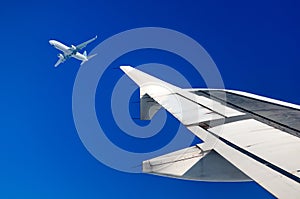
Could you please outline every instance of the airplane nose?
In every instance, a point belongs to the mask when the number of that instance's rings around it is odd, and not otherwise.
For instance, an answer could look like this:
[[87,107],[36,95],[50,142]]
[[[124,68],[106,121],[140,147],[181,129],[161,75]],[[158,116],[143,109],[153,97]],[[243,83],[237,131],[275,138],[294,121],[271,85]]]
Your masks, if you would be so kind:
[[50,45],[54,45],[54,40],[49,40]]

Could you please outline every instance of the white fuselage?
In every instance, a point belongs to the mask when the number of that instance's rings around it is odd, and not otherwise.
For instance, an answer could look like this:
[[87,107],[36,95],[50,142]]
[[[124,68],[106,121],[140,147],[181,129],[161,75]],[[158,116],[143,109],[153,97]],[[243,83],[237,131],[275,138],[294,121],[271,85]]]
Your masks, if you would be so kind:
[[71,47],[69,47],[65,45],[58,41],[54,40],[50,40],[49,43],[57,49],[63,52],[65,54],[63,54],[65,58],[66,59],[67,59],[71,56],[77,59],[82,61],[86,61],[88,60],[87,56],[84,55],[80,53],[76,50],[76,47],[75,49]]

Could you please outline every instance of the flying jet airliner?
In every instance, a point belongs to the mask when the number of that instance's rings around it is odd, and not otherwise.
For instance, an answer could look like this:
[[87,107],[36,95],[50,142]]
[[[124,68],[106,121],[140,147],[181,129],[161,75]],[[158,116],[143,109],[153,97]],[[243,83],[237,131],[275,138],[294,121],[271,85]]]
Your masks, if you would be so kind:
[[150,120],[160,108],[164,108],[182,123],[185,127],[204,142],[202,143],[164,155],[143,161],[143,172],[170,177],[193,180],[223,182],[237,182],[254,180],[277,198],[300,198],[300,106],[293,104],[248,93],[239,91],[223,89],[183,89],[129,66],[121,66],[122,70],[140,87],[140,120]]
[[85,50],[82,55],[79,51],[86,47],[87,45],[97,39],[97,36],[95,36],[95,37],[91,39],[76,46],[72,45],[69,47],[65,45],[58,41],[54,40],[49,40],[49,43],[57,49],[62,51],[64,53],[59,53],[58,56],[59,59],[54,66],[56,67],[60,64],[64,62],[68,59],[72,57],[82,61],[81,65],[93,57],[97,55],[95,54],[88,56],[87,57],[87,53]]

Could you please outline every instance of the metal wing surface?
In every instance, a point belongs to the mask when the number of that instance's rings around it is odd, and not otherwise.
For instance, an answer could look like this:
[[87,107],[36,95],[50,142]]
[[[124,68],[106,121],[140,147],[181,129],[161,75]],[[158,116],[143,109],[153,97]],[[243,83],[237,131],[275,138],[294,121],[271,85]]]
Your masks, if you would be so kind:
[[143,171],[148,173],[186,179],[208,181],[245,181],[254,180],[277,198],[300,198],[300,160],[299,156],[300,148],[300,106],[239,91],[208,89],[182,89],[129,66],[121,66],[122,70],[140,87],[141,119],[151,119],[160,107],[164,108],[182,123],[194,134],[201,139],[203,143],[158,157],[143,162]]
[[90,43],[97,39],[97,36],[95,36],[95,37],[91,39],[76,46],[77,51],[78,50],[82,50],[84,48]]

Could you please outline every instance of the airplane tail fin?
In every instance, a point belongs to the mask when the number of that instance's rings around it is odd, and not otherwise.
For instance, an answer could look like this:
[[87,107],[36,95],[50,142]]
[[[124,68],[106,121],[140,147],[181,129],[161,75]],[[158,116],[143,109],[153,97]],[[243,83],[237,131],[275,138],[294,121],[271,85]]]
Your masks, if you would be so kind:
[[86,62],[98,54],[95,54],[87,56],[87,54],[85,50],[83,54],[87,59],[83,61],[82,61],[80,65],[82,65]]
[[92,58],[98,54],[95,54],[87,56],[87,52],[85,50],[83,54],[87,59],[88,60]]

